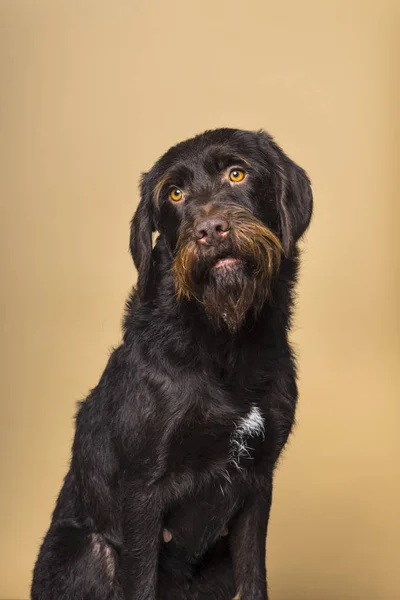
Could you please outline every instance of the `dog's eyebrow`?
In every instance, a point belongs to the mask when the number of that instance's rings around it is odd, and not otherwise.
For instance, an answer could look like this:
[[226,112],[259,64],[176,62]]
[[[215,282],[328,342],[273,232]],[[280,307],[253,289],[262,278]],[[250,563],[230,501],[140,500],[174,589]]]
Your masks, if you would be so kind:
[[239,164],[244,166],[251,167],[251,165],[248,160],[241,155],[234,153],[229,153],[225,152],[220,154],[213,157],[213,160],[222,165],[222,169],[226,169],[230,166],[234,166]]
[[231,158],[234,161],[241,162],[249,167],[251,166],[250,162],[243,157],[239,155],[231,155],[230,159]]

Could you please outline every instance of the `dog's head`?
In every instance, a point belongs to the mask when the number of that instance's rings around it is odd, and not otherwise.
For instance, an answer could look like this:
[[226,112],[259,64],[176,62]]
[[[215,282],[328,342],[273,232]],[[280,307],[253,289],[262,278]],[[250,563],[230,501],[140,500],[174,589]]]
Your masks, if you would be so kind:
[[297,242],[308,226],[312,212],[312,194],[309,180],[305,172],[285,155],[267,133],[217,128],[176,145],[167,152],[142,179],[140,204],[132,221],[131,238],[131,252],[139,274],[138,293],[143,302],[152,294],[153,280],[152,232],[158,231],[163,238],[173,259],[172,268],[177,299],[184,298],[201,302],[207,313],[217,325],[224,323],[232,330],[238,329],[249,312],[258,313],[270,292],[274,277],[279,269],[282,254],[290,258]]

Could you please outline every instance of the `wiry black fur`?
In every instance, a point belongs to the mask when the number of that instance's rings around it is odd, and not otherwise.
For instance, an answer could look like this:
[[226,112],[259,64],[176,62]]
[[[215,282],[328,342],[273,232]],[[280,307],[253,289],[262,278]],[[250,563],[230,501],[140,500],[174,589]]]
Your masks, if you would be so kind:
[[[298,264],[297,241],[307,227],[312,213],[312,196],[307,175],[288,158],[266,133],[222,129],[205,133],[172,148],[142,180],[142,199],[132,223],[131,249],[139,274],[138,287],[127,302],[123,343],[113,351],[98,385],[79,407],[70,466],[34,570],[31,600],[229,600],[240,591],[241,600],[266,600],[265,541],[271,501],[273,470],[293,425],[297,396],[294,360],[287,337]],[[172,268],[180,229],[206,204],[223,203],[225,196],[251,211],[280,238],[284,250],[278,272],[271,283],[271,291],[257,317],[247,318],[235,333],[223,325],[216,327],[196,298],[177,300]],[[237,465],[231,461],[232,436],[239,419],[247,414],[252,406],[260,408],[266,431],[250,439],[250,453]],[[189,189],[186,204],[174,205],[166,198],[167,190],[157,188],[158,181],[171,169],[180,180],[173,183]],[[249,171],[247,184],[235,187],[220,183],[219,171],[240,157]],[[172,532],[172,542],[163,542],[162,529]],[[214,170],[210,162],[215,149],[220,161]],[[152,249],[152,231],[160,232],[156,246]]]

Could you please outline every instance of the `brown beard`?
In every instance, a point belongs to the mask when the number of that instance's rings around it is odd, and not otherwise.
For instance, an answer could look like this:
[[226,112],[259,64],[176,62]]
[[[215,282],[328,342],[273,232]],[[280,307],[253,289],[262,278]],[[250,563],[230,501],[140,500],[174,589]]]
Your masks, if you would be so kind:
[[[194,241],[190,226],[182,228],[178,241],[176,257],[172,266],[177,298],[196,299],[203,305],[206,312],[216,325],[220,327],[224,322],[230,331],[238,331],[249,311],[257,316],[270,292],[272,280],[280,265],[282,246],[277,236],[247,209],[234,206],[228,213],[231,229],[229,237],[229,255],[242,260],[242,265],[233,269],[222,267],[214,270],[215,256],[212,263],[203,254],[199,245]],[[209,268],[206,283],[202,287],[198,282],[199,267],[202,265]]]

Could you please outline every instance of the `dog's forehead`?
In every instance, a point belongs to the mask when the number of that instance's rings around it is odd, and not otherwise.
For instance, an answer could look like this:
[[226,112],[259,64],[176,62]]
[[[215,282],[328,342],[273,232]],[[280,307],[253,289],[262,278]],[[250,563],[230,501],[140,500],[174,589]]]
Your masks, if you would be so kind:
[[179,172],[187,171],[192,172],[198,169],[207,169],[214,166],[221,167],[233,161],[242,162],[249,160],[254,151],[256,146],[255,133],[231,129],[219,129],[217,130],[209,131],[179,143],[168,150],[159,160],[155,165],[155,170],[160,174],[173,170]]

